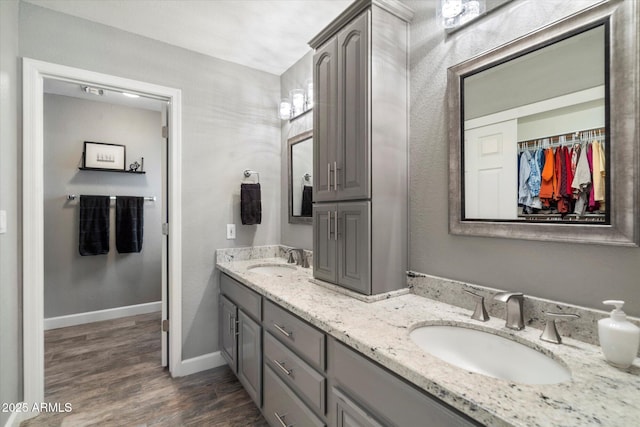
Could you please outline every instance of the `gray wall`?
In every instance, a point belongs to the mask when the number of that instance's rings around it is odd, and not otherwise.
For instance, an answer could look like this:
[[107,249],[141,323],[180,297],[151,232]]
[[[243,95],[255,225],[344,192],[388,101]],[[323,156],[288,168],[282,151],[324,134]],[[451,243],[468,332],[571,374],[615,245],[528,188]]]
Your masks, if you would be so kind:
[[[25,3],[20,3],[20,56],[32,58],[182,89],[182,164],[183,260],[182,283],[183,359],[217,351],[217,301],[218,281],[214,271],[214,250],[223,247],[276,244],[280,242],[281,147],[280,140],[280,122],[275,112],[280,93],[280,82],[277,76],[199,54],[109,27],[55,12]],[[239,193],[242,171],[247,168],[259,171],[262,186],[263,212],[261,225],[241,226],[239,210]],[[226,223],[237,223],[237,240],[226,240]]]
[[[161,135],[162,118],[160,112],[127,107],[52,94],[45,94],[44,101],[44,179],[44,314],[46,318],[151,302],[161,301],[161,262],[162,166],[161,157],[163,141]],[[133,196],[157,196],[157,202],[145,202],[143,247],[140,253],[118,254],[115,242],[115,202],[111,202],[110,249],[109,254],[96,256],[80,256],[78,249],[79,200],[67,201],[66,194],[126,195]],[[78,170],[78,164],[85,140],[126,145],[126,166],[143,156],[145,173],[140,175]]]
[[449,67],[597,2],[589,0],[573,1],[548,0],[544,1],[520,0],[507,5],[466,28],[447,36],[435,18],[436,1],[405,1],[416,13],[411,28],[410,69],[411,73],[410,162],[410,269],[426,273],[503,289],[522,291],[526,294],[602,309],[601,300],[609,298],[626,299],[625,312],[636,316],[640,315],[640,290],[638,280],[640,269],[640,249],[489,238],[456,236],[448,234],[448,163],[446,75]]
[[[287,120],[282,120],[281,141],[282,145],[281,156],[281,166],[283,173],[281,178],[282,194],[281,205],[282,217],[282,228],[281,243],[285,245],[312,250],[312,226],[308,224],[288,224],[288,176],[287,155],[288,139],[306,131],[313,129],[313,110],[309,112],[291,122]],[[298,88],[304,88],[305,80],[312,78],[312,62],[313,52],[310,51],[280,76],[281,97],[289,97],[289,91]]]
[[[19,103],[18,92],[21,82],[18,60],[18,2],[14,0],[1,0],[0,5],[0,210],[7,210],[7,234],[0,234],[0,402],[19,402],[22,398],[22,357],[21,334],[22,330],[21,313],[21,250],[20,237],[21,233],[19,188],[20,182],[18,165],[22,157],[20,153],[21,147],[18,122],[20,118],[18,111]],[[4,425],[9,417],[9,413],[0,412],[0,425]]]

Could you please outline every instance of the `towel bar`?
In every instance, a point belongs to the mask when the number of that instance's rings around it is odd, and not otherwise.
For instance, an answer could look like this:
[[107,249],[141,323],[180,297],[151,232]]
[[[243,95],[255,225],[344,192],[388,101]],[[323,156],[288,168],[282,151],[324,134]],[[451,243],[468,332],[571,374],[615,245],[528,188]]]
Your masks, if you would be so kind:
[[[155,202],[156,200],[156,196],[145,196],[144,199],[146,201],[150,201]],[[67,195],[67,200],[74,200],[79,197],[78,196],[74,194],[71,194]],[[117,196],[109,196],[110,198],[110,200],[116,200]]]

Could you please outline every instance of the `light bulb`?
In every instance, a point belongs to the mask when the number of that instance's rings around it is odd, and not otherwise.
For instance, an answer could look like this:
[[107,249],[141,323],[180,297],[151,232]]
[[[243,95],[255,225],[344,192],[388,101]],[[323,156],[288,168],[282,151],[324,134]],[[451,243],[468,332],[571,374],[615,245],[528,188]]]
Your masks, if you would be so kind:
[[290,91],[291,102],[293,109],[293,116],[300,114],[304,112],[305,100],[305,91],[302,89],[295,89]]
[[443,18],[446,19],[453,18],[457,16],[462,12],[463,8],[462,0],[441,0],[441,13]]
[[279,116],[282,120],[286,120],[290,118],[291,116],[291,104],[288,98],[283,98],[280,103],[279,106]]
[[310,79],[305,82],[306,93],[306,97],[307,103],[306,108],[308,109],[313,107],[314,98],[313,95],[313,81],[314,80]]

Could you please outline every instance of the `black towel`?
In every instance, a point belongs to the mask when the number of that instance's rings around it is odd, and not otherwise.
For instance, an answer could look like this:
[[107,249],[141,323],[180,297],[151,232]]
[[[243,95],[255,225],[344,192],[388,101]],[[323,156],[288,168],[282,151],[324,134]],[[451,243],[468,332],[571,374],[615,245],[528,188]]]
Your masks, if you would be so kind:
[[301,214],[302,217],[312,217],[312,199],[313,187],[304,185],[302,193]]
[[81,256],[88,256],[106,254],[109,252],[109,228],[110,196],[90,196],[80,195],[79,244],[79,252]]
[[243,225],[252,225],[261,223],[261,188],[259,183],[243,183],[241,186],[241,220]]
[[144,197],[116,196],[116,246],[119,253],[132,253],[141,252],[142,248],[143,240],[144,212]]

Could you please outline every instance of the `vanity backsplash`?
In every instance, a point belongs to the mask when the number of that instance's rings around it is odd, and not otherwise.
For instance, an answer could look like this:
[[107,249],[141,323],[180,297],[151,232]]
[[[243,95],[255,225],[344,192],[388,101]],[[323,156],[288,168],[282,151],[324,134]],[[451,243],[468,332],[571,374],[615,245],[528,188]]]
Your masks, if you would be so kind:
[[[290,250],[294,248],[282,245],[267,245],[265,246],[231,248],[216,249],[216,261],[221,262],[242,261],[263,259],[266,258],[287,258]],[[304,250],[304,253],[311,267],[313,264],[313,252],[309,250]]]
[[[561,336],[568,337],[594,345],[599,346],[597,321],[610,315],[608,311],[598,310],[531,296],[524,294],[523,313],[525,326],[543,330],[545,326],[546,320],[543,313],[578,314],[579,318],[568,321],[556,321],[557,328]],[[505,319],[505,304],[494,300],[492,296],[504,290],[496,289],[410,271],[407,281],[412,293],[421,296],[471,310],[475,309],[475,301],[465,290],[485,297],[485,305],[490,316]],[[640,326],[640,319],[628,316],[628,321]]]

